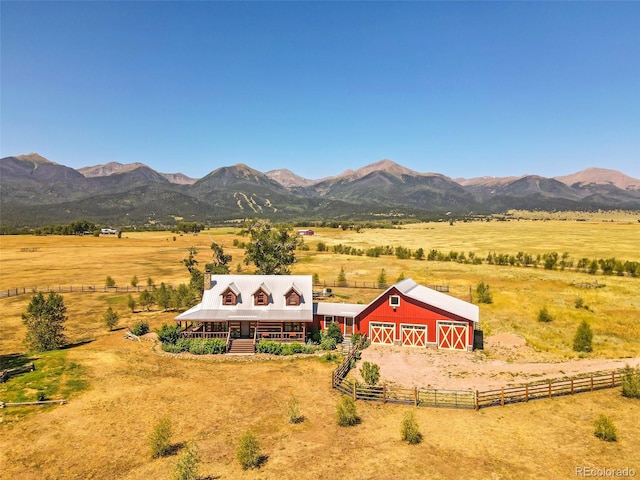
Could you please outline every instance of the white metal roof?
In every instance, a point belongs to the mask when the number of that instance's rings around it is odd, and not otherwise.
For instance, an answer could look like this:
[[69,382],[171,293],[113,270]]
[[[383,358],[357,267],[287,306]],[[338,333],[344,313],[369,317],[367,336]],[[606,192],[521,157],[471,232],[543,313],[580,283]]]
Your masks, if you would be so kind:
[[334,303],[318,302],[316,306],[314,313],[319,315],[330,316],[355,317],[365,309],[368,305],[358,304]]
[[[311,275],[211,275],[211,289],[205,290],[201,303],[177,316],[175,320],[214,321],[296,321],[311,322],[313,318],[312,279]],[[236,305],[223,305],[223,293],[230,287],[238,293]],[[253,295],[260,290],[269,294],[269,301],[267,305],[255,305]],[[293,289],[300,294],[300,305],[287,305],[285,295]]]
[[462,317],[475,322],[479,322],[479,307],[471,303],[467,302],[418,284],[409,277],[395,284],[386,291],[380,296],[385,296],[390,289],[395,288],[406,296],[449,313]]

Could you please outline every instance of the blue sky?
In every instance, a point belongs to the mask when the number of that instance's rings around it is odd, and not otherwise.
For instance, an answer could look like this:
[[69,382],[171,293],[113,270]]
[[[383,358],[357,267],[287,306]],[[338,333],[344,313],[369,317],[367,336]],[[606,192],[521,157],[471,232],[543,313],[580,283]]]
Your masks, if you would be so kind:
[[242,162],[261,171],[285,167],[308,179],[333,175],[387,158],[420,172],[439,172],[451,177],[500,176],[531,174],[554,176],[572,173],[592,166],[616,169],[640,179],[640,2],[80,2],[3,2],[1,6],[1,157],[36,152],[54,161],[76,168],[110,162],[142,162],[163,173],[180,172],[198,178],[219,167]]

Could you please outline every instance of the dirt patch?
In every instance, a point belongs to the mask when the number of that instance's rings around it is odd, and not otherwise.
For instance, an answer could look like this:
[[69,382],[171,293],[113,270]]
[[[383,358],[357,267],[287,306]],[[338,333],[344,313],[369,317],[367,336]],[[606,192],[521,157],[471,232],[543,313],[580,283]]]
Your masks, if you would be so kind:
[[[463,390],[488,390],[508,386],[619,369],[627,365],[640,366],[640,358],[608,359],[581,359],[557,362],[547,360],[528,346],[523,338],[516,335],[500,334],[486,338],[484,351],[466,352],[429,349],[415,349],[397,346],[371,346],[362,352],[362,360],[379,364],[382,382],[408,387],[414,387]],[[351,373],[361,380],[358,371]]]

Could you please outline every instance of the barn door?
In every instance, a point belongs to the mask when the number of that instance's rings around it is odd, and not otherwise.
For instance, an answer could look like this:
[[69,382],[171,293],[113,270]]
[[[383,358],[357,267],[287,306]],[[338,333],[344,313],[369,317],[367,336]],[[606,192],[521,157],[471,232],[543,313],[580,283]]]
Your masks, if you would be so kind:
[[370,323],[370,336],[372,344],[392,344],[395,336],[395,324],[374,323]]
[[401,325],[401,330],[402,344],[403,346],[426,347],[427,335],[427,331],[426,326],[422,325]]
[[443,349],[462,350],[466,350],[467,346],[467,341],[468,325],[457,322],[438,322],[438,348]]

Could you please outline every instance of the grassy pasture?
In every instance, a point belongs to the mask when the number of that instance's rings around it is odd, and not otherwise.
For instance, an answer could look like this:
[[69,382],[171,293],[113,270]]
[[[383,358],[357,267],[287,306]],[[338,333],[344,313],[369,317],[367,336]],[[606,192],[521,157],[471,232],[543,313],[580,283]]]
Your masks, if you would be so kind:
[[[174,427],[174,443],[197,441],[202,459],[201,475],[213,478],[315,479],[338,476],[357,479],[416,478],[575,478],[575,467],[640,469],[640,432],[637,428],[640,403],[622,398],[618,389],[475,412],[419,408],[415,414],[425,441],[416,447],[400,442],[400,424],[407,407],[357,403],[362,425],[346,429],[335,426],[334,416],[338,395],[330,388],[330,373],[335,365],[317,360],[181,359],[152,353],[150,344],[123,340],[123,330],[107,332],[101,318],[108,305],[121,314],[121,327],[145,317],[154,329],[175,316],[173,312],[127,312],[125,294],[64,294],[69,316],[67,333],[73,347],[51,354],[34,355],[37,371],[0,385],[0,400],[27,398],[42,389],[51,397],[65,395],[71,400],[69,405],[0,410],[0,479],[78,478],[169,479],[177,457],[149,459],[147,437],[160,417],[170,416]],[[401,273],[423,284],[450,284],[452,295],[468,300],[469,289],[482,280],[490,285],[495,303],[481,306],[481,318],[486,334],[505,332],[521,334],[544,360],[575,357],[570,344],[577,325],[586,317],[594,331],[594,352],[589,357],[640,356],[640,279],[528,268],[344,256],[315,250],[318,241],[359,246],[389,245],[416,248],[500,253],[568,251],[574,260],[583,256],[640,260],[636,242],[640,225],[627,222],[519,222],[411,224],[395,230],[366,230],[361,233],[331,229],[317,229],[318,236],[305,239],[311,250],[299,252],[294,274],[317,273],[322,281],[334,282],[342,265],[350,282],[374,282],[383,267],[390,285]],[[230,227],[181,236],[168,233],[126,233],[121,237],[0,237],[0,288],[66,285],[103,285],[108,274],[122,287],[135,275],[144,286],[148,277],[174,285],[189,280],[181,262],[190,246],[197,246],[201,265],[209,261],[211,241],[220,242],[233,257],[233,272],[242,258],[242,250],[231,247],[236,232]],[[20,318],[30,299],[28,295],[1,299],[0,360],[10,362],[25,351],[21,343],[24,333]],[[254,431],[268,460],[259,471],[243,471],[235,459],[235,446],[248,427]],[[600,412],[611,417],[618,428],[620,441],[610,444],[593,437],[593,421]],[[370,302],[381,290],[336,288],[339,302]],[[285,404],[294,393],[307,421],[293,426],[286,419]],[[537,323],[536,314],[544,304],[555,318],[549,325]],[[596,277],[605,288],[583,290],[571,286],[576,282],[592,282]],[[59,385],[47,384],[45,378],[27,376],[43,371],[59,379]],[[577,296],[582,297],[589,310],[573,307]],[[37,252],[24,252],[21,248],[39,248]]]

